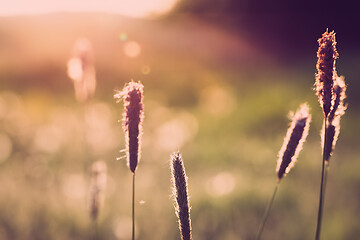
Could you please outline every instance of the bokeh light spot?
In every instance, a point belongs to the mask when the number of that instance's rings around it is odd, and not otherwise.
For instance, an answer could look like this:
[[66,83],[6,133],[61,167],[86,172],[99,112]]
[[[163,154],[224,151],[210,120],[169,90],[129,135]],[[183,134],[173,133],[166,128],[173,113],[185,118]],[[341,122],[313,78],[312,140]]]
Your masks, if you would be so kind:
[[75,81],[80,81],[82,77],[83,72],[82,67],[81,60],[78,58],[71,58],[68,62],[67,66],[68,72],[67,72],[69,77]]
[[125,33],[120,33],[119,36],[120,41],[126,41],[128,39],[128,35]]
[[207,112],[215,116],[223,117],[226,116],[232,112],[235,108],[235,104],[236,102],[234,97],[230,90],[222,87],[214,86],[210,86],[202,91],[201,96],[201,104],[203,109]]
[[216,196],[222,196],[230,193],[234,190],[235,186],[235,179],[233,175],[231,173],[227,172],[222,172],[209,179],[206,186],[207,190],[211,195]]
[[141,68],[141,72],[145,75],[146,75],[150,74],[151,70],[152,69],[148,66],[146,65]]
[[54,153],[58,151],[59,151],[64,139],[63,132],[57,126],[53,125],[48,125],[50,126],[45,126],[41,127],[37,130],[35,135],[34,138],[34,143],[37,150],[49,153]]
[[137,42],[133,41],[128,41],[130,42],[126,42],[124,46],[124,52],[128,57],[133,58],[134,58],[140,55],[141,51],[141,47]]
[[198,129],[198,123],[195,117],[191,113],[185,112],[181,112],[171,119],[162,124],[156,129],[155,134],[155,143],[158,149],[161,150],[170,151],[182,147],[186,143],[192,139],[197,133]]

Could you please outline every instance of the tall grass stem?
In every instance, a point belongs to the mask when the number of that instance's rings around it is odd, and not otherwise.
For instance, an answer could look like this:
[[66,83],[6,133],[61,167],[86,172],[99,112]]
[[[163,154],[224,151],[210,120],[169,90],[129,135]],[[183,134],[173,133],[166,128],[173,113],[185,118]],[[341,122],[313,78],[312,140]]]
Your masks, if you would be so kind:
[[263,217],[263,219],[258,231],[256,238],[256,240],[260,240],[261,238],[262,233],[266,223],[268,217],[271,209],[277,192],[280,182],[277,182],[277,183],[274,189],[273,194],[269,202]]
[[323,210],[325,198],[326,182],[327,178],[328,168],[325,163],[326,161],[327,141],[328,141],[327,137],[327,133],[326,129],[328,124],[326,118],[324,120],[324,129],[325,127],[324,133],[324,137],[323,156],[322,166],[321,179],[320,189],[319,206],[318,211],[317,226],[316,231],[315,240],[320,240],[321,227],[322,223]]
[[135,238],[135,173],[133,173],[132,194],[132,240],[136,239]]

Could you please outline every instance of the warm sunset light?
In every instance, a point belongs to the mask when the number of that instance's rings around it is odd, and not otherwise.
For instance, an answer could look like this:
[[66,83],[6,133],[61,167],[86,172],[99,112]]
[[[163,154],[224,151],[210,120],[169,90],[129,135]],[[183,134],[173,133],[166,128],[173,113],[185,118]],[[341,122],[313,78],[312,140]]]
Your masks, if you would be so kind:
[[360,93],[360,69],[360,32],[354,30],[358,8],[340,1],[335,4],[315,1],[289,1],[281,5],[265,0],[0,0],[0,149],[0,240],[248,240],[308,239],[315,240],[360,240],[360,156]]
[[75,1],[69,0],[55,0],[51,1],[41,0],[28,1],[18,0],[14,0],[2,5],[0,9],[0,15],[4,16],[17,15],[39,14],[53,12],[72,12],[76,11],[85,12],[103,12],[116,13],[132,17],[145,17],[163,14],[171,10],[178,0],[138,0],[128,1],[106,0],[102,1],[96,0],[79,0]]

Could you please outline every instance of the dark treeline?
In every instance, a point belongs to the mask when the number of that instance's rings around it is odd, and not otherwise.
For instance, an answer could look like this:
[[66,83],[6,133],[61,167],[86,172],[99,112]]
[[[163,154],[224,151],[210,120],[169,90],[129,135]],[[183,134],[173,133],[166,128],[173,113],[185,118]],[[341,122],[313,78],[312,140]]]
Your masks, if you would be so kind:
[[[316,50],[317,44],[314,40],[320,37],[326,29],[333,30],[337,33],[337,39],[345,45],[344,51],[355,48],[359,49],[358,44],[360,40],[360,33],[353,28],[358,21],[358,14],[359,4],[353,1],[312,1],[308,0],[300,1],[293,1],[279,0],[275,1],[261,0],[244,0],[240,1],[236,0],[199,0],[195,1],[187,0],[181,0],[173,11],[173,15],[187,14],[219,24],[235,32],[239,32],[247,34],[260,43],[269,45],[269,47],[281,52],[283,56],[287,58],[293,56],[288,52],[302,54],[307,47]],[[296,42],[297,46],[292,45]]]

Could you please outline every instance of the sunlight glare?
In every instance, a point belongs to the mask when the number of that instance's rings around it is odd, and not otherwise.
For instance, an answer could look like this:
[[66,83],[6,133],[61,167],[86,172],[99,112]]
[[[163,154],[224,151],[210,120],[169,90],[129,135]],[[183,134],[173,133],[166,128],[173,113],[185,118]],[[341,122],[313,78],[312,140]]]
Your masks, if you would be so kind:
[[13,1],[9,1],[0,8],[0,15],[5,16],[16,15],[41,14],[53,12],[103,12],[119,14],[131,17],[136,17],[138,18],[151,16],[164,14],[171,10],[174,7],[178,0],[139,0],[129,1],[107,0],[102,1],[88,0],[79,0],[75,1],[69,0],[55,0],[51,1],[41,0],[26,1],[20,0],[15,0]]

